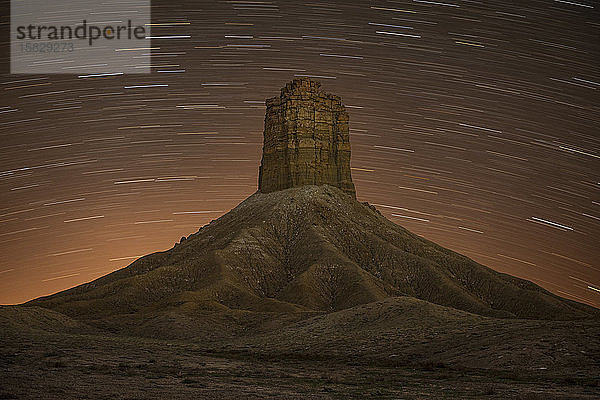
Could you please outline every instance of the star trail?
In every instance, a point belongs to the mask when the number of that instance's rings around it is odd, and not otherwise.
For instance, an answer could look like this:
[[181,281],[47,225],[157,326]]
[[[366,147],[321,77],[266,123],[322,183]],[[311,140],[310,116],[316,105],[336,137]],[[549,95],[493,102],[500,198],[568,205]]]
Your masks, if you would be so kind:
[[[324,89],[341,97],[350,115],[353,178],[359,200],[372,203],[391,220],[416,233],[501,272],[525,278],[561,296],[600,307],[600,22],[597,1],[381,1],[342,2],[248,1],[153,1],[151,33],[146,47],[118,49],[133,55],[151,54],[151,74],[126,74],[116,71],[73,74],[65,63],[64,74],[33,75],[11,74],[5,64],[0,80],[0,137],[0,304],[18,303],[86,282],[125,266],[141,255],[170,248],[176,241],[223,214],[256,191],[266,99],[295,77],[310,77],[321,82]],[[118,3],[111,18],[118,19],[119,9],[128,3]],[[2,30],[7,33],[8,14],[4,12]],[[48,62],[61,65],[60,56]]]

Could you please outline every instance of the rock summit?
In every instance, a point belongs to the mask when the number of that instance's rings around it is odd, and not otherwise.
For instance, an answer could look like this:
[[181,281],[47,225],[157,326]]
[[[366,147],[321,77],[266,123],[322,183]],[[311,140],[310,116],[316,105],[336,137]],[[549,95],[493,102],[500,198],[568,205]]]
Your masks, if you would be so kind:
[[355,197],[355,190],[351,176],[350,161],[351,153],[349,137],[349,116],[339,97],[325,92],[320,88],[320,83],[306,78],[295,79],[282,88],[280,95],[266,100],[266,111],[264,127],[264,140],[262,160],[259,170],[259,191],[265,193],[306,185],[322,185],[327,184],[338,188],[350,196]]

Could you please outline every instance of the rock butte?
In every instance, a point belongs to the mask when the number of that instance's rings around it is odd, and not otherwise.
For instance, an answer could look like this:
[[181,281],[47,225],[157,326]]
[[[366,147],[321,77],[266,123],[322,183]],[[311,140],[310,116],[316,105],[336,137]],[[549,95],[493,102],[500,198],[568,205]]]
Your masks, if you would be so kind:
[[259,191],[265,193],[306,185],[322,185],[326,184],[337,187],[354,198],[355,190],[351,177],[350,162],[351,153],[349,137],[349,116],[339,97],[325,92],[320,88],[320,83],[306,78],[294,79],[282,89],[280,95],[266,100],[266,113],[265,117],[263,154],[259,171]]
[[[15,306],[0,306],[0,398],[57,398],[62,400],[88,398],[92,389],[110,399],[148,397],[148,387],[157,388],[159,398],[246,398],[258,390],[259,398],[322,398],[324,383],[333,398],[481,398],[477,392],[496,398],[510,398],[535,384],[535,399],[596,399],[600,352],[600,310],[556,296],[531,282],[492,270],[414,234],[384,217],[373,205],[356,201],[349,168],[348,118],[338,98],[319,92],[317,83],[301,79],[286,86],[280,97],[266,101],[265,148],[261,169],[261,190],[168,250],[141,257],[127,267],[65,291]],[[423,388],[435,386],[439,392],[424,394]],[[390,382],[402,383],[392,393]],[[415,388],[409,394],[405,382]]]

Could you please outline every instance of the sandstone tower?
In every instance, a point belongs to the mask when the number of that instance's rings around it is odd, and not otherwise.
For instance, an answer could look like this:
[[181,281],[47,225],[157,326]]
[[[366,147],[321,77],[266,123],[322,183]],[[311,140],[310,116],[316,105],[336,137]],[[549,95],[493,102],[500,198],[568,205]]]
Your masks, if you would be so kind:
[[259,171],[259,191],[266,193],[304,185],[319,185],[328,184],[337,187],[355,198],[355,188],[352,182],[350,166],[349,117],[339,97],[326,93],[320,87],[320,83],[302,77],[289,83],[281,90],[280,96],[266,100],[266,113],[264,127],[263,154]]

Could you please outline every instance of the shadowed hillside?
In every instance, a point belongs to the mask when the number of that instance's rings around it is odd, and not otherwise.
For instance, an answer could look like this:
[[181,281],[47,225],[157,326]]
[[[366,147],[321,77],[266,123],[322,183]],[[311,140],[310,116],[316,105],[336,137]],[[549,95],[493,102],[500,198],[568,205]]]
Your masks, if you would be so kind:
[[266,194],[256,193],[228,213],[193,234],[170,250],[142,257],[125,268],[78,287],[27,303],[51,309],[92,324],[116,330],[135,321],[156,334],[153,325],[162,326],[170,319],[200,319],[194,324],[223,325],[223,332],[250,329],[265,329],[265,323],[274,319],[293,320],[317,313],[336,311],[397,296],[410,296],[433,303],[484,316],[507,318],[552,319],[579,319],[598,315],[594,308],[558,297],[530,282],[497,272],[422,238],[387,220],[372,206],[357,201],[336,188],[326,185],[300,187]]

